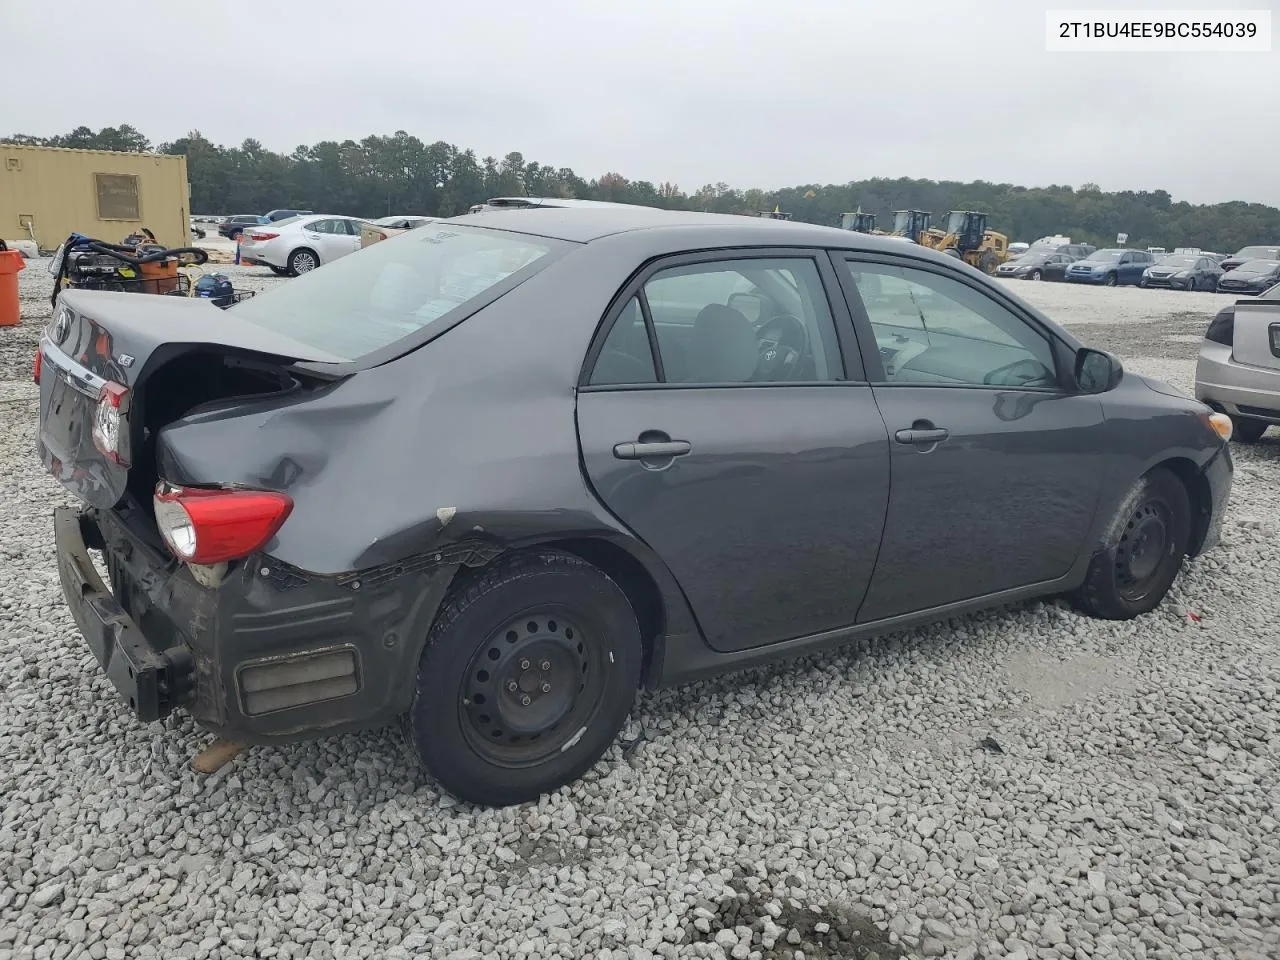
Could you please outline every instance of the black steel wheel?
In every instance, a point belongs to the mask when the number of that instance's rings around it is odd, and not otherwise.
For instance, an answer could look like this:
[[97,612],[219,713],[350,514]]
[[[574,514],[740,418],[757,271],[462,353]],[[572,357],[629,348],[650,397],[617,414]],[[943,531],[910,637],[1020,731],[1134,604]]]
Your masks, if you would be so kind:
[[601,570],[575,556],[554,550],[509,556],[459,588],[445,601],[429,634],[420,660],[416,693],[405,727],[422,763],[443,788],[461,799],[499,807],[527,801],[574,781],[594,765],[613,742],[631,708],[640,679],[642,648],[636,617],[624,592]]
[[1178,477],[1164,468],[1155,468],[1138,481],[1117,509],[1102,543],[1092,558],[1085,581],[1073,599],[1084,610],[1094,616],[1107,619],[1130,619],[1156,608],[1171,587],[1185,559],[1191,528],[1191,504],[1186,488]]
[[472,748],[492,763],[515,767],[540,763],[560,750],[599,709],[605,688],[599,645],[571,621],[572,613],[563,608],[528,611],[497,630],[478,648],[470,664],[459,696],[465,733]]

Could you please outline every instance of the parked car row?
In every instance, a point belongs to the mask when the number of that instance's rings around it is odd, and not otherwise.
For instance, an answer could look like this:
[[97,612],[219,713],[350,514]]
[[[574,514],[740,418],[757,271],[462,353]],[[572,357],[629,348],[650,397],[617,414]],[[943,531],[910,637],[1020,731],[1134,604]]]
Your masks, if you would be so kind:
[[1133,285],[1141,287],[1257,295],[1280,282],[1280,246],[1247,246],[1231,256],[1190,248],[1180,248],[1173,253],[1123,248],[1094,249],[1083,245],[1037,241],[1022,254],[997,267],[996,276],[1005,278],[1094,284],[1110,286]]

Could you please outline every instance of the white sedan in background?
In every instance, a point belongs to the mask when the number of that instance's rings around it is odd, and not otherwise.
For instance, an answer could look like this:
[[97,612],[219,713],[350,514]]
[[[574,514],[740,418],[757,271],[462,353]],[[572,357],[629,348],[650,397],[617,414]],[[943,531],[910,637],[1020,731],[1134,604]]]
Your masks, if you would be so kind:
[[246,228],[242,236],[240,246],[241,264],[269,266],[277,275],[299,275],[361,249],[361,231],[368,223],[358,218],[336,215],[310,214]]

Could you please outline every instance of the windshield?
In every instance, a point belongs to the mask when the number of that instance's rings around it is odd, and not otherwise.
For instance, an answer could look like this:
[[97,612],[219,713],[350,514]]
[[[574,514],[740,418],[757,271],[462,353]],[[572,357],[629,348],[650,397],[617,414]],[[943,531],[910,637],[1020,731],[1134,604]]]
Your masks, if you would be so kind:
[[909,211],[899,211],[894,213],[893,218],[893,232],[897,233],[906,234],[910,233],[911,223],[911,216]]
[[431,224],[368,247],[358,255],[343,258],[230,308],[238,317],[344,359],[355,360],[417,332],[444,315],[469,304],[519,271],[541,269],[533,265],[564,244],[550,239],[476,228]]
[[1193,267],[1200,258],[1192,255],[1170,255],[1160,258],[1159,265],[1169,267],[1188,268]]
[[1245,272],[1261,274],[1266,274],[1271,272],[1280,266],[1280,261],[1272,260],[1260,260],[1250,260],[1243,263],[1236,268],[1239,272]]
[[1089,255],[1086,259],[1092,262],[1115,262],[1119,260],[1125,251],[1118,250],[1099,250]]
[[1254,246],[1249,246],[1242,249],[1236,253],[1235,259],[1245,260],[1268,259],[1275,259],[1280,258],[1280,247]]
[[947,228],[947,233],[960,233],[965,229],[967,216],[962,212],[953,212],[948,215]]

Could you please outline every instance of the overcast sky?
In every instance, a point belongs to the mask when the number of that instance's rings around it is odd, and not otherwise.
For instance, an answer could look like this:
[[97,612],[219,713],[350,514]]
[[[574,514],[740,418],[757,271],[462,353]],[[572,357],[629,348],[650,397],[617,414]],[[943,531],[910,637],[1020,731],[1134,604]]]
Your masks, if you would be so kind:
[[[516,149],[527,159],[572,168],[587,179],[614,170],[632,179],[675,182],[689,192],[708,182],[767,187],[901,176],[1039,184],[1096,182],[1105,189],[1164,189],[1193,203],[1240,199],[1280,205],[1279,53],[1086,54],[1045,52],[1045,10],[1091,4],[958,0],[542,0],[536,1],[338,0],[63,4],[56,27],[47,3],[0,0],[0,33],[8,92],[0,116],[1,131],[47,135],[128,122],[159,143],[198,128],[213,141],[231,145],[253,136],[272,149],[405,130],[426,141],[443,140],[497,157]],[[1276,7],[1274,0],[1196,0],[1198,8]],[[1161,6],[1126,0],[1129,8]]]

